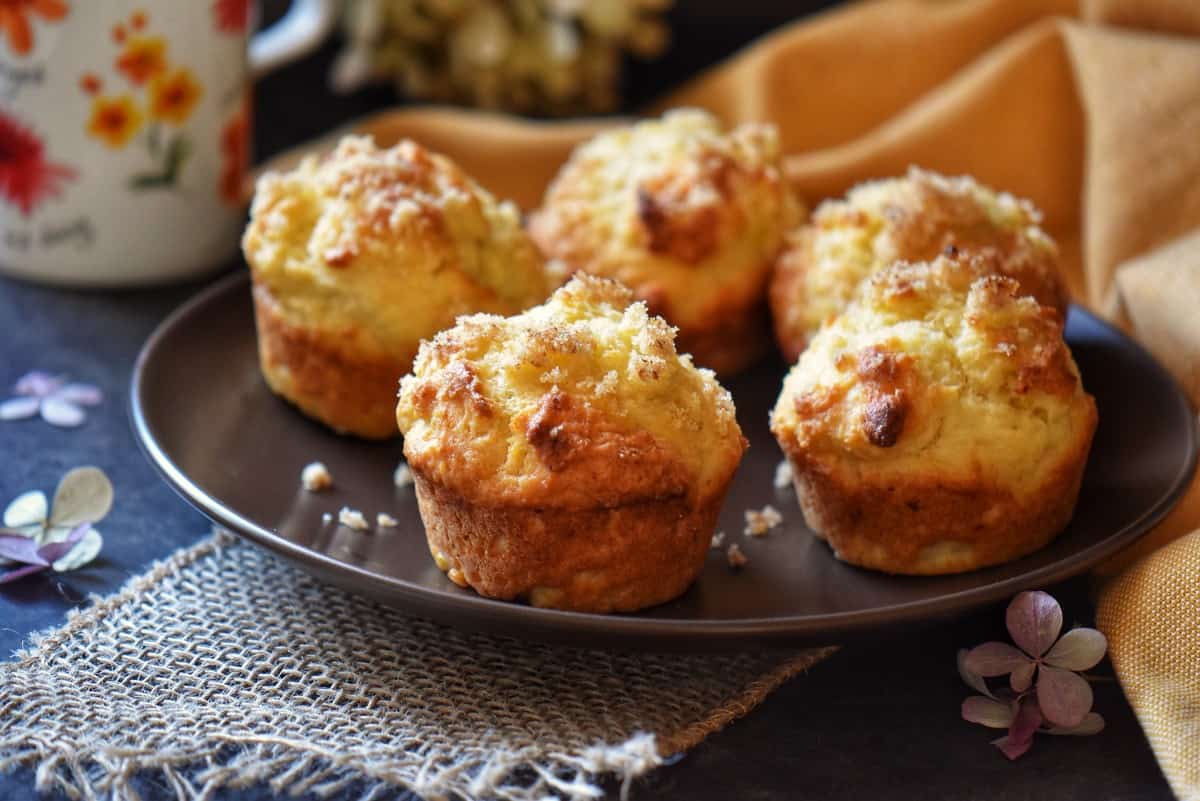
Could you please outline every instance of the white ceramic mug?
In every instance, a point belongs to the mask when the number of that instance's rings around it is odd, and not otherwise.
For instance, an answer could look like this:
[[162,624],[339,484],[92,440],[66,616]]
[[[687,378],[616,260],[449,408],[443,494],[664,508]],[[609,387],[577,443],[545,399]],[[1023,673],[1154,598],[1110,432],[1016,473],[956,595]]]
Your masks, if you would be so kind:
[[249,38],[251,0],[43,0],[8,5],[0,17],[0,270],[36,281],[83,286],[133,286],[188,278],[217,268],[235,253],[244,215],[239,191],[250,157],[250,90],[252,78],[312,49],[334,24],[334,0],[294,0],[286,16],[269,29]]

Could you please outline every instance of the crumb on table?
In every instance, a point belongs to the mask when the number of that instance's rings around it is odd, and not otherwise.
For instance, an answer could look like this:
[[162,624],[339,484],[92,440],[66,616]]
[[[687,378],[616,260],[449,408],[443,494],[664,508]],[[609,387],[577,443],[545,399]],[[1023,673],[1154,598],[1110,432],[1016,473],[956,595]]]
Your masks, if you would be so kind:
[[322,514],[321,520],[324,525],[327,525],[331,523],[333,519],[333,515],[328,512]]
[[377,526],[381,528],[389,528],[398,526],[399,522],[396,518],[387,513],[381,512],[376,515]]
[[726,536],[724,531],[717,531],[712,536],[710,543],[710,548],[715,549],[721,548],[724,542]]
[[747,564],[749,560],[738,544],[735,543],[730,545],[726,551],[726,556],[729,566],[734,569],[739,569]]
[[778,526],[784,521],[780,512],[772,506],[768,504],[760,510],[745,510],[745,526],[744,533],[751,536],[764,536],[769,530]]
[[301,483],[305,490],[312,492],[317,492],[330,488],[333,484],[333,477],[327,468],[322,462],[314,461],[305,466],[301,473]]
[[355,530],[362,531],[369,529],[369,524],[361,511],[347,507],[342,507],[338,513],[338,520],[340,524]]

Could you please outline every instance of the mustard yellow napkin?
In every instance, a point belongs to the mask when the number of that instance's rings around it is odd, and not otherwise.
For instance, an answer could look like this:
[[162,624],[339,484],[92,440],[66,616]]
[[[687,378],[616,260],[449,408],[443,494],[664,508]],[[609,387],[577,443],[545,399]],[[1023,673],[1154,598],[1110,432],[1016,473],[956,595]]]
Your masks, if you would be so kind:
[[[978,179],[1035,200],[1064,251],[1066,278],[1077,300],[1130,327],[1200,402],[1200,3],[1195,0],[882,0],[855,4],[787,27],[766,37],[649,110],[690,104],[712,109],[727,121],[770,120],[780,127],[792,183],[811,202],[842,193],[857,181],[902,173],[910,163]],[[1119,576],[1102,588],[1100,624],[1110,639],[1113,663],[1174,791],[1182,799],[1200,799],[1200,535],[1185,536],[1200,525],[1200,481],[1168,519],[1131,551],[1100,572]],[[451,156],[495,192],[531,209],[572,146],[611,122],[533,123],[479,113],[426,109],[385,112],[352,126],[386,144],[407,135]]]

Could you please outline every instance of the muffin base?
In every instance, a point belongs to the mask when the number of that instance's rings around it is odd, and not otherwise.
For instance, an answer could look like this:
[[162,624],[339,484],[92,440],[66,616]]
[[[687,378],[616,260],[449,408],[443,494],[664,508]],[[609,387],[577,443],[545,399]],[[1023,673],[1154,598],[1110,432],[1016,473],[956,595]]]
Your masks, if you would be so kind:
[[307,415],[324,423],[340,433],[347,433],[370,439],[390,438],[398,435],[395,408],[399,379],[410,369],[415,350],[393,359],[354,355],[332,343],[329,335],[293,325],[283,317],[276,299],[267,287],[256,283],[253,292],[260,364],[264,378],[273,391],[296,406]]
[[489,506],[472,503],[413,468],[417,499],[431,554],[451,580],[484,596],[503,600],[526,599],[532,606],[598,613],[633,611],[668,601],[684,592],[702,570],[724,497],[725,487],[709,499],[695,504],[679,497],[597,509],[563,509]]
[[850,478],[792,462],[795,488],[806,524],[818,537],[827,541],[838,559],[851,564],[893,574],[934,575],[965,572],[1010,561],[1036,551],[1051,542],[1069,522],[1076,503],[1091,441],[1091,433],[1036,492],[1019,498],[1001,489],[955,485],[931,479],[882,485],[867,480]]
[[680,329],[677,337],[676,348],[679,353],[691,353],[695,365],[709,368],[722,377],[731,376],[754,364],[763,357],[769,348],[771,341],[769,322],[770,317],[765,302],[757,302],[738,310],[732,309],[714,316],[717,324],[703,329]]

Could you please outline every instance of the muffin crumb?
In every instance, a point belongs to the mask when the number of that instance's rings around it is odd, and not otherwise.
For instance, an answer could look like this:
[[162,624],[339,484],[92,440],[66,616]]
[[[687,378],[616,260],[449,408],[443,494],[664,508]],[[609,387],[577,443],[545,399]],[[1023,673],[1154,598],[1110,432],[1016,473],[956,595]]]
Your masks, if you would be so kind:
[[360,511],[347,507],[342,507],[338,513],[338,522],[342,525],[358,531],[365,531],[369,529],[369,525],[364,515]]
[[305,490],[312,492],[318,492],[331,488],[333,484],[333,476],[322,462],[314,461],[304,467],[301,473],[301,483]]
[[738,544],[735,543],[730,545],[726,551],[726,558],[731,569],[738,570],[745,566],[750,561]]
[[321,520],[323,525],[328,525],[332,522],[333,518],[332,514],[328,512],[322,514]]
[[785,489],[792,485],[793,475],[791,464],[786,458],[777,465],[774,478],[774,487],[780,490]]
[[758,510],[745,510],[745,525],[744,534],[759,537],[766,535],[769,530],[775,528],[783,522],[783,518],[780,512],[769,504]]
[[399,526],[399,521],[394,517],[389,514],[381,512],[376,515],[377,526],[381,528],[393,528]]
[[715,549],[720,549],[724,542],[726,536],[724,531],[717,531],[712,536],[710,543],[710,548]]
[[414,483],[413,477],[409,467],[405,462],[401,462],[395,469],[393,478],[394,484],[397,488],[406,488]]

